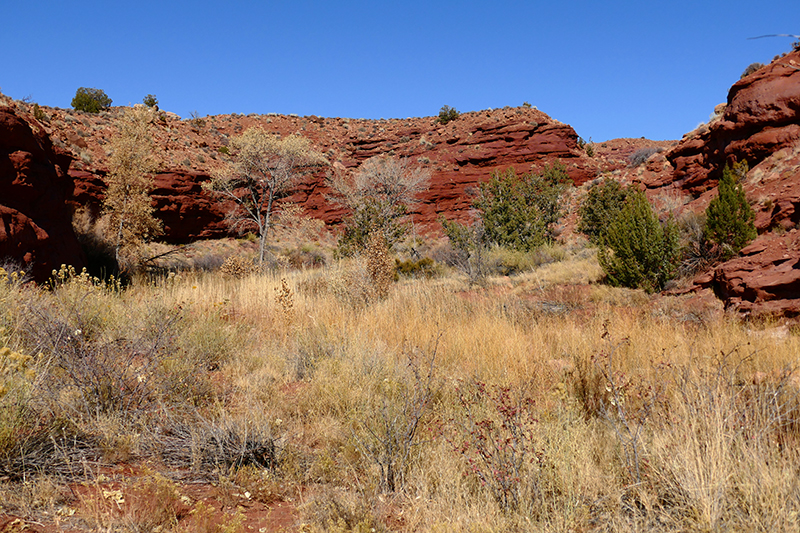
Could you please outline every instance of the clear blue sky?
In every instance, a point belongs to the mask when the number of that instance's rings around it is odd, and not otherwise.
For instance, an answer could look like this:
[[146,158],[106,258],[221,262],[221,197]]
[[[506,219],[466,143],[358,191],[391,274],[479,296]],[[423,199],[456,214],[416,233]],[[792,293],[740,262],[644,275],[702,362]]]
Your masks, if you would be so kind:
[[79,86],[102,88],[118,106],[139,103],[148,92],[157,95],[161,108],[183,116],[231,113],[275,113],[357,118],[399,118],[436,115],[444,103],[463,111],[519,105],[526,101],[573,128],[587,140],[645,136],[655,140],[676,139],[708,119],[715,105],[726,100],[727,91],[751,62],[768,63],[776,54],[790,50],[791,38],[746,39],[760,34],[800,33],[800,0],[665,1],[409,1],[162,1],[141,0],[134,2],[8,0],[2,7],[0,91],[14,98],[28,97],[47,106],[67,107]]

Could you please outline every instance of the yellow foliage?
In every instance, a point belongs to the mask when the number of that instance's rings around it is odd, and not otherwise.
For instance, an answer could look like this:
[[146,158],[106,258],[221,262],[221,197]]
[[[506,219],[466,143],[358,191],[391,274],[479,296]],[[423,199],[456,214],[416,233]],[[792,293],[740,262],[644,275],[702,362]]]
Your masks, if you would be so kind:
[[127,111],[118,124],[119,132],[111,141],[112,154],[109,159],[109,174],[106,179],[108,186],[102,207],[109,218],[108,230],[116,248],[117,260],[121,259],[120,254],[129,255],[143,242],[162,233],[161,221],[153,216],[154,209],[149,194],[153,186],[153,173],[158,169],[158,161],[153,157],[154,145],[149,129],[153,116],[152,110],[145,108],[134,108]]

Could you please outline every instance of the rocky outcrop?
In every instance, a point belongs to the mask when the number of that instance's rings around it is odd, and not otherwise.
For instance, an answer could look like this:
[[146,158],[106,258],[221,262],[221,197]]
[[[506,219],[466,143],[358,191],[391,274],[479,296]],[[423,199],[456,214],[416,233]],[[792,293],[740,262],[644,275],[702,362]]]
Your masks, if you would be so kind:
[[[163,168],[156,177],[156,189],[153,194],[157,214],[164,222],[168,242],[183,242],[199,238],[220,237],[229,233],[224,221],[226,207],[200,188],[200,183],[228,158],[224,153],[230,138],[255,125],[280,135],[298,133],[304,135],[333,163],[349,172],[371,156],[386,155],[409,158],[431,170],[433,181],[412,214],[419,227],[437,227],[435,220],[441,213],[453,218],[465,217],[472,205],[468,190],[490,177],[493,172],[513,167],[519,172],[530,172],[558,159],[565,164],[569,175],[578,184],[595,177],[601,170],[602,162],[586,155],[574,130],[533,108],[520,107],[464,113],[456,120],[441,126],[434,117],[382,120],[371,120],[273,115],[225,115],[187,120],[168,114],[155,123],[153,132]],[[96,212],[102,200],[107,161],[106,141],[117,132],[114,123],[122,108],[98,115],[44,108],[50,120],[45,125],[53,136],[75,155],[69,174],[75,179],[75,205],[92,206]],[[307,178],[287,200],[303,205],[307,214],[331,224],[340,222],[344,211],[326,200],[330,192],[324,183],[330,168]]]
[[656,192],[682,191],[690,196],[686,209],[701,211],[716,194],[715,189],[724,165],[747,159],[751,169],[743,181],[745,192],[756,213],[755,224],[761,236],[738,256],[695,279],[695,288],[713,287],[726,306],[749,316],[768,315],[780,317],[797,317],[800,313],[800,255],[796,226],[800,223],[800,51],[794,51],[738,81],[731,87],[726,104],[718,106],[715,118],[708,124],[689,134],[665,155],[674,170],[667,175],[651,176],[644,180],[646,186]]
[[62,264],[70,264],[79,269],[84,266],[85,261],[71,224],[71,210],[67,203],[73,192],[73,182],[67,172],[72,158],[65,152],[54,148],[46,132],[26,113],[4,105],[0,110],[0,261],[8,260],[30,268],[30,273],[36,281],[44,281]]
[[800,51],[795,51],[778,59],[736,82],[729,91],[726,105],[719,107],[719,112],[710,123],[691,133],[677,146],[666,155],[675,170],[671,181],[676,185],[695,196],[714,188],[726,163],[745,160],[753,167],[777,151],[794,145],[800,138]]
[[792,230],[785,234],[771,234],[762,236],[741,251],[740,256],[717,267],[710,276],[716,294],[723,300],[725,307],[733,309],[746,316],[759,316],[764,315],[790,317],[800,317],[800,231]]
[[219,237],[228,233],[229,229],[225,221],[225,213],[232,207],[229,203],[214,197],[202,189],[201,183],[210,179],[207,174],[196,172],[164,172],[156,175],[154,182],[155,187],[151,193],[155,208],[155,215],[164,223],[164,231],[170,243],[187,243],[200,239]]

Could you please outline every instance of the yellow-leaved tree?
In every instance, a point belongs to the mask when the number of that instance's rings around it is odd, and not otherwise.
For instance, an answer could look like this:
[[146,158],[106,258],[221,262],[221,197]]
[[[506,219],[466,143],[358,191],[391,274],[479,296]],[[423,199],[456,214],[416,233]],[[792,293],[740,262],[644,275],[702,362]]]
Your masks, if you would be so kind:
[[232,162],[214,172],[211,180],[203,184],[204,188],[233,201],[233,208],[228,214],[228,219],[232,227],[241,231],[253,231],[259,238],[259,265],[263,266],[265,260],[267,235],[275,223],[276,201],[292,193],[294,187],[304,175],[312,171],[313,167],[328,163],[323,155],[314,149],[308,139],[296,134],[283,137],[270,133],[260,127],[252,127],[231,139]]
[[107,189],[103,204],[103,211],[107,218],[107,235],[114,246],[116,261],[122,270],[127,270],[135,260],[136,252],[143,243],[163,232],[161,221],[154,216],[154,209],[149,193],[152,189],[154,180],[153,173],[158,169],[158,162],[154,156],[154,145],[150,129],[153,118],[152,109],[141,107],[135,107],[127,110],[117,124],[118,134],[111,139],[110,144],[112,152],[109,159],[109,173],[106,179]]

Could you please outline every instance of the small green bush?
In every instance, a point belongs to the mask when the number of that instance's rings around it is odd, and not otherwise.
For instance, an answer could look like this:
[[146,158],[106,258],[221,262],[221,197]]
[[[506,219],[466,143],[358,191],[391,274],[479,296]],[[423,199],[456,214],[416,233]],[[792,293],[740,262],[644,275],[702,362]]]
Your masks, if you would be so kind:
[[158,101],[155,95],[153,94],[147,94],[143,99],[143,103],[148,107],[156,107],[158,103]]
[[594,157],[594,145],[591,139],[587,142],[582,137],[578,137],[577,143],[578,147],[584,151],[588,157]]
[[441,109],[439,113],[437,121],[443,125],[448,123],[459,118],[460,114],[456,109],[451,107],[445,104]]
[[414,278],[431,278],[435,276],[436,272],[436,265],[434,260],[429,257],[424,257],[416,261],[412,260],[405,260],[395,259],[395,272],[400,276]]
[[34,118],[40,122],[49,122],[49,118],[45,112],[41,109],[37,102],[33,107]]
[[748,76],[763,67],[764,67],[764,64],[757,62],[755,62],[748,65],[741,75],[740,78],[741,79]]
[[612,285],[643,289],[648,292],[660,291],[675,274],[679,257],[679,243],[677,227],[671,219],[665,225],[660,222],[643,192],[631,190],[622,209],[610,224],[602,239],[598,257],[600,264]]
[[587,236],[590,241],[596,244],[600,242],[603,233],[609,226],[612,221],[621,211],[629,194],[630,189],[624,188],[616,180],[607,180],[600,184],[593,185],[590,189],[586,199],[579,208],[579,219],[577,230]]
[[748,166],[746,160],[740,163],[736,163],[732,169],[726,165],[718,185],[718,196],[711,201],[706,210],[705,236],[710,241],[720,246],[722,258],[726,259],[735,255],[758,235],[754,223],[755,215],[745,196],[741,183],[736,179],[736,175],[743,177],[748,172]]
[[77,110],[93,113],[98,113],[103,110],[107,110],[111,106],[112,100],[107,96],[105,92],[99,89],[91,88],[79,87],[71,103],[72,107]]

